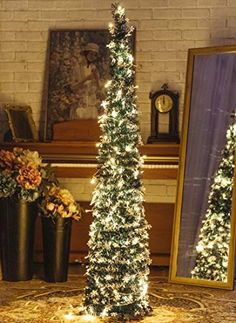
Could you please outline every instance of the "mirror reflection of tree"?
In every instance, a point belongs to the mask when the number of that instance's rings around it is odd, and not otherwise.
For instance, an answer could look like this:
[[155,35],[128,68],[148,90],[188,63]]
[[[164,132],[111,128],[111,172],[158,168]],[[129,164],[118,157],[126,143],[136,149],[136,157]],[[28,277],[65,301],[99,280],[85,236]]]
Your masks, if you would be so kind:
[[226,282],[227,280],[228,261],[229,257],[231,209],[232,205],[233,178],[234,174],[236,137],[236,122],[234,122],[227,131],[226,138],[227,138],[226,145],[222,153],[222,158],[216,173],[214,179],[208,199],[208,208],[204,219],[202,222],[198,243],[196,247],[196,262],[192,272],[192,278],[213,280]]
[[208,206],[208,197],[210,192],[212,181],[219,165],[221,157],[221,152],[225,145],[225,134],[230,122],[230,115],[233,109],[236,105],[236,66],[236,57],[235,53],[223,53],[225,52],[205,54],[200,52],[194,58],[191,91],[190,112],[188,126],[183,188],[180,222],[180,230],[178,243],[177,266],[176,275],[179,277],[192,278],[191,272],[195,266],[197,253],[195,249],[199,239],[199,234]]

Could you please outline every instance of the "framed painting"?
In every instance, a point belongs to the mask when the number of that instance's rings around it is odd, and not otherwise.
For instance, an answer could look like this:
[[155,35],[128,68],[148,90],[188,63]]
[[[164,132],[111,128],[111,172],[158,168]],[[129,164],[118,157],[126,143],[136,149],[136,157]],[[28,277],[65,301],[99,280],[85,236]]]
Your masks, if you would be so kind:
[[96,119],[100,112],[100,105],[105,96],[105,84],[109,78],[109,54],[107,46],[109,39],[109,32],[106,30],[51,30],[49,38],[48,84],[45,130],[44,139],[49,140],[53,138],[52,130],[55,123],[79,119]]
[[[105,84],[110,78],[110,72],[109,51],[107,44],[109,43],[110,37],[108,30],[51,30],[49,36],[47,92],[46,99],[46,114],[44,132],[44,140],[49,140],[54,139],[53,134],[53,128],[56,123],[68,123],[69,128],[72,120],[95,119],[101,114],[101,101],[106,98]],[[135,30],[131,38],[131,47],[134,55],[135,49]]]
[[6,111],[13,141],[18,142],[31,141],[37,141],[38,139],[38,135],[32,115],[32,111],[30,106],[9,105],[5,105],[4,110]]

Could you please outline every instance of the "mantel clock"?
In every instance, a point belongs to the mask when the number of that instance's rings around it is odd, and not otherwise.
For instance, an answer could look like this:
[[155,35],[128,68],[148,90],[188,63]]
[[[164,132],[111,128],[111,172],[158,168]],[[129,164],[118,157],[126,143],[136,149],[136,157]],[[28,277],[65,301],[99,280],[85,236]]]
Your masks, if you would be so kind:
[[[150,93],[151,105],[151,134],[148,138],[147,143],[154,143],[169,142],[179,143],[178,122],[178,112],[179,96],[178,92],[170,91],[166,83],[162,85],[161,90],[152,92]],[[160,125],[161,117],[166,114],[168,123],[166,132],[160,132]]]

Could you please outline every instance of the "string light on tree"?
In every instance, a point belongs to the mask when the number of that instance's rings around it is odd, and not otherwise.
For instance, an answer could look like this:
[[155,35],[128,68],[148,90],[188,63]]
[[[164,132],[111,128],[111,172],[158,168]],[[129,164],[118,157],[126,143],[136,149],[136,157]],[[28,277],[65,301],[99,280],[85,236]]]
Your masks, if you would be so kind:
[[208,200],[208,207],[205,218],[202,222],[202,226],[200,231],[199,240],[196,249],[197,256],[195,266],[191,273],[193,278],[200,279],[205,279],[226,282],[227,280],[227,273],[229,252],[230,236],[230,223],[234,170],[234,159],[236,144],[236,123],[234,118],[234,124],[230,125],[226,135],[226,146],[222,153],[222,158],[218,168],[214,177],[214,181],[212,185]]
[[110,52],[110,65],[111,79],[106,83],[107,97],[102,104],[104,114],[98,119],[102,131],[101,140],[98,146],[98,170],[96,174],[96,184],[92,199],[93,211],[93,222],[90,227],[89,252],[88,257],[89,263],[87,267],[87,285],[85,289],[84,305],[85,313],[95,316],[102,316],[139,317],[146,315],[150,310],[147,293],[150,258],[148,244],[148,234],[149,226],[145,218],[143,203],[143,187],[140,176],[143,159],[140,155],[138,147],[141,143],[141,139],[138,121],[138,113],[136,105],[136,87],[134,83],[134,71],[133,58],[130,47],[130,38],[134,29],[128,25],[124,8],[114,3],[112,9],[114,24],[108,25],[111,39],[108,45]]

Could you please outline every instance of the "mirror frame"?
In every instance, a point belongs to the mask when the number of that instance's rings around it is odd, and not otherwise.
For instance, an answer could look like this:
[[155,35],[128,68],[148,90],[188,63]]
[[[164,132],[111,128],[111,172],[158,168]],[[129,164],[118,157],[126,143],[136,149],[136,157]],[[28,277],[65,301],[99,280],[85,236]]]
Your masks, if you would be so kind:
[[236,53],[236,46],[230,46],[211,47],[188,49],[188,57],[186,79],[184,105],[181,141],[180,148],[180,158],[177,185],[177,193],[175,206],[173,230],[172,237],[171,258],[170,263],[169,282],[176,283],[218,288],[227,289],[233,289],[234,281],[234,266],[235,244],[236,222],[236,166],[234,170],[231,215],[230,242],[229,249],[228,272],[227,282],[216,281],[177,276],[177,265],[179,242],[181,220],[182,208],[182,204],[184,185],[184,178],[186,158],[187,143],[189,127],[189,123],[191,103],[191,92],[193,80],[194,64],[195,55],[208,55],[222,53]]

